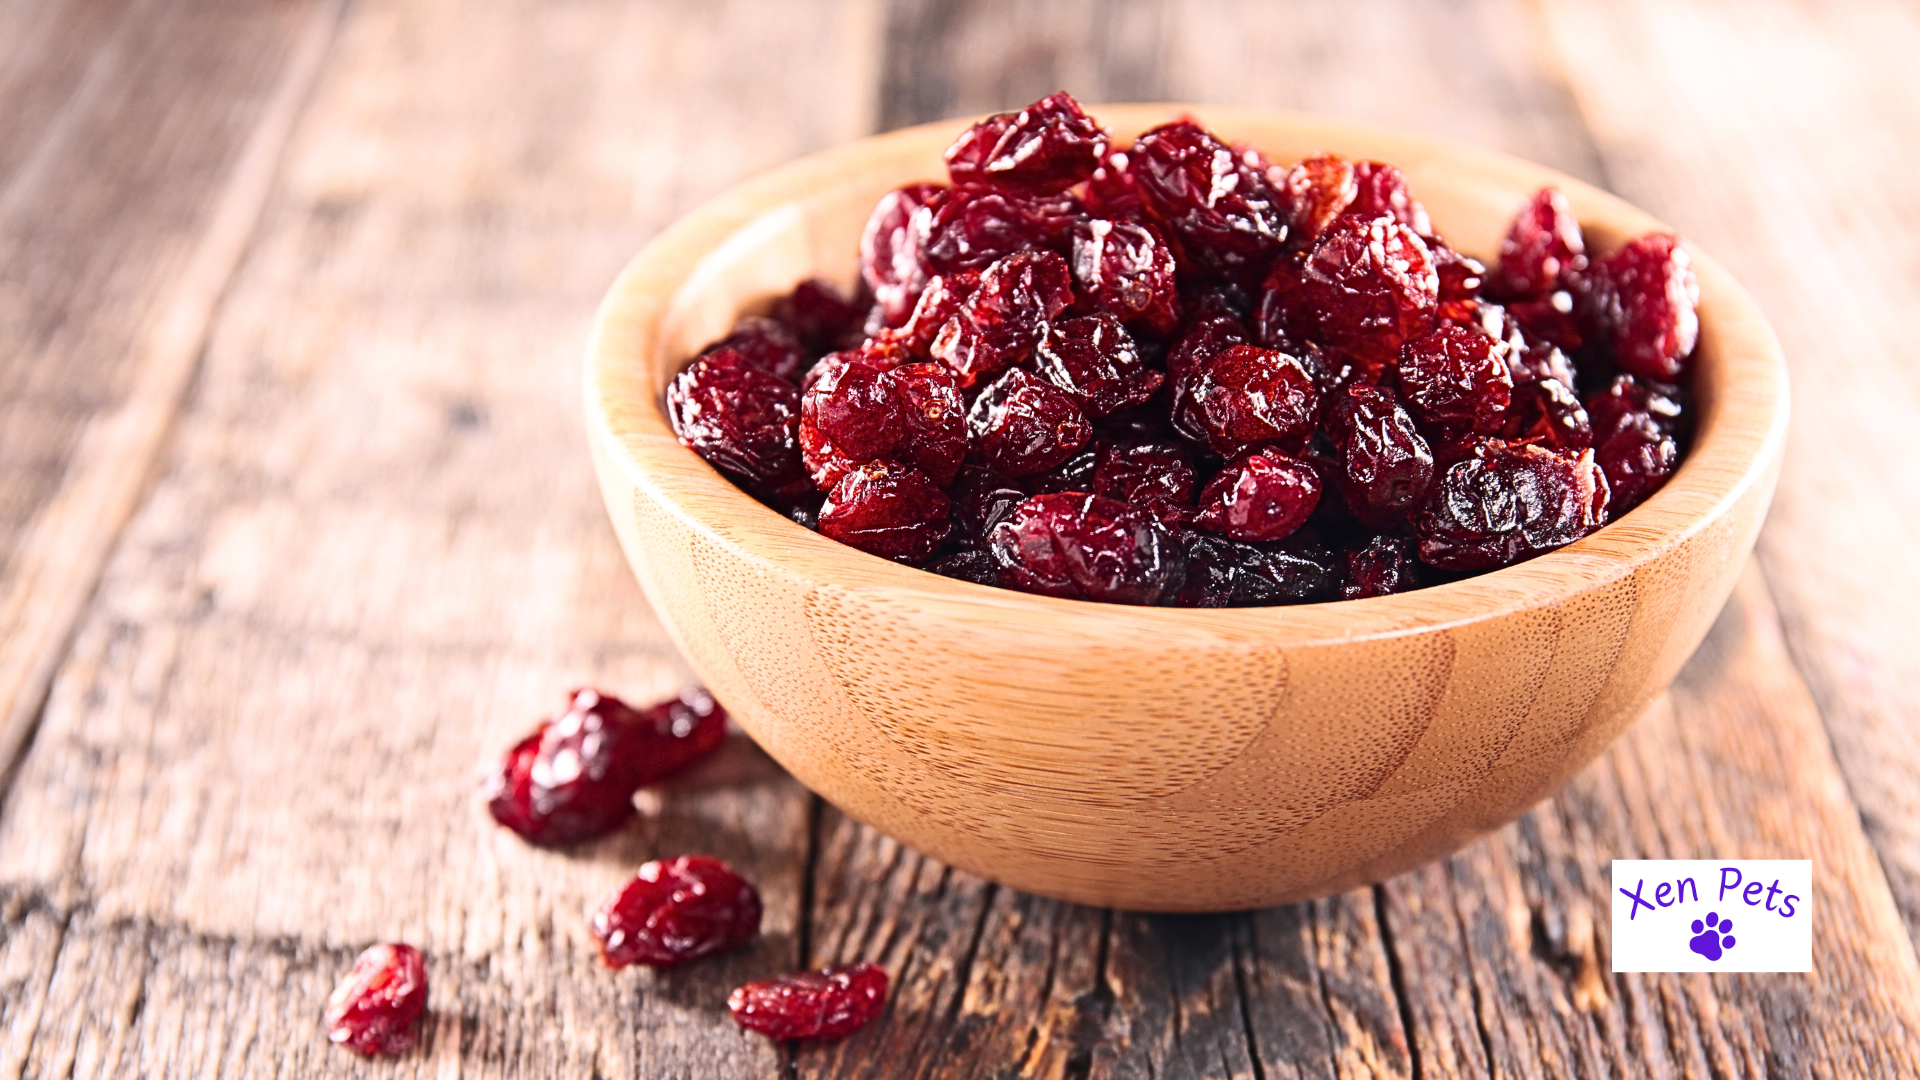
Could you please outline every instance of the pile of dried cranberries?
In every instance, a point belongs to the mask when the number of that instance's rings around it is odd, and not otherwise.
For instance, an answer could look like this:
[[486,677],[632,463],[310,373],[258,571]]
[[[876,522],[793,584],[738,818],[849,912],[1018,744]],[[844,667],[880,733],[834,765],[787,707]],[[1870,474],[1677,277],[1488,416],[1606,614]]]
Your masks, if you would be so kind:
[[849,303],[817,280],[802,283],[771,317],[745,317],[671,381],[666,406],[679,439],[765,503],[860,550],[950,576],[1060,597],[1201,607],[1277,604],[1386,595],[1508,565],[1573,542],[1642,502],[1673,473],[1681,453],[1685,374],[1698,334],[1695,280],[1676,236],[1644,235],[1604,259],[1589,259],[1579,225],[1558,191],[1541,190],[1516,218],[1492,269],[1446,245],[1393,166],[1324,154],[1283,167],[1183,120],[1149,130],[1123,150],[1064,92],[973,125],[945,153],[951,184],[913,183],[882,198],[860,239],[861,299]]

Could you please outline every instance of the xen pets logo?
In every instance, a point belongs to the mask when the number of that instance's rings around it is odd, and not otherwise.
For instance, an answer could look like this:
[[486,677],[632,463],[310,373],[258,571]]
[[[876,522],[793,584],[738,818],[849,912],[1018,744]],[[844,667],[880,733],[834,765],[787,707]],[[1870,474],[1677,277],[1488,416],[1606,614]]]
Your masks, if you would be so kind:
[[1617,972],[1744,971],[1811,972],[1811,861],[1614,860],[1613,869],[1612,970]]

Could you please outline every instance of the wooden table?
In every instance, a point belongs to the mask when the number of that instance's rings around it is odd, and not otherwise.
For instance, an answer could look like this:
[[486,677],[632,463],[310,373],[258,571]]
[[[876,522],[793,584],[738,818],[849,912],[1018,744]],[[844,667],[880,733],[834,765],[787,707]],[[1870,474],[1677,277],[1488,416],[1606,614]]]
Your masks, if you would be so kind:
[[[1920,608],[1920,365],[1913,362],[1920,16],[1913,4],[1638,0],[936,2],[492,0],[14,0],[0,6],[0,1044],[5,1076],[317,1074],[696,1077],[1901,1076],[1920,1068],[1920,639],[1910,615]],[[1445,863],[1314,904],[1217,917],[1150,917],[1074,907],[999,888],[906,851],[816,800],[741,739],[689,781],[644,797],[639,826],[566,855],[533,850],[489,823],[474,794],[482,768],[578,682],[650,699],[688,677],[624,567],[595,492],[580,427],[580,359],[592,307],[623,261],[676,214],[759,169],[880,128],[1020,103],[1062,86],[1088,100],[1194,100],[1314,110],[1507,149],[1602,184],[1669,220],[1739,274],[1775,319],[1797,378],[1791,456],[1753,569],[1669,697],[1553,801]],[[1817,888],[1814,975],[1610,975],[1606,961],[1609,858],[1812,857]],[[583,914],[645,858],[694,849],[734,860],[764,891],[767,932],[746,952],[669,973],[598,968]],[[793,1049],[738,1032],[720,1004],[735,983],[797,965],[857,957],[885,963],[897,985],[885,1020],[845,1044]],[[435,1001],[422,1047],[398,1064],[365,1064],[326,1044],[317,1019],[330,986],[364,944],[393,937],[428,951]]]

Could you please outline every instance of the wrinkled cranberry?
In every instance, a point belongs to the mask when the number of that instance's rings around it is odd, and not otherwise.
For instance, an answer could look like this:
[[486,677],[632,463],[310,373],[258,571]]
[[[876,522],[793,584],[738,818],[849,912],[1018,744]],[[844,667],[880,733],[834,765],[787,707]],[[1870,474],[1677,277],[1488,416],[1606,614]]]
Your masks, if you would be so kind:
[[1190,531],[1180,537],[1188,559],[1186,584],[1174,601],[1179,606],[1208,608],[1273,605],[1339,599],[1341,579],[1337,556],[1316,545],[1295,545],[1291,540],[1279,545],[1249,543],[1206,532]]
[[1285,176],[1284,187],[1289,198],[1289,244],[1301,250],[1309,249],[1328,226],[1352,204],[1359,192],[1354,162],[1337,155],[1324,154],[1304,159],[1292,166]]
[[1030,494],[1062,492],[1086,492],[1091,490],[1096,459],[1095,447],[1089,445],[1075,453],[1065,461],[1052,468],[1022,477],[1020,482]]
[[1070,394],[1016,367],[988,386],[974,403],[968,418],[979,456],[986,465],[1010,477],[1022,477],[1059,466],[1088,443],[1093,431],[1082,409]]
[[1610,346],[1620,370],[1644,378],[1673,382],[1683,374],[1698,339],[1698,286],[1685,248],[1670,232],[1642,235],[1591,268],[1581,310],[1582,322],[1591,339]]
[[1552,449],[1583,448],[1592,445],[1592,433],[1588,414],[1570,386],[1553,377],[1519,384],[1514,387],[1501,435],[1510,442],[1532,442]]
[[1348,578],[1343,590],[1343,598],[1350,599],[1384,596],[1417,588],[1421,585],[1420,563],[1415,559],[1413,542],[1405,538],[1384,533],[1369,538],[1364,545],[1347,553]]
[[1178,379],[1192,370],[1202,361],[1208,360],[1233,345],[1245,344],[1249,341],[1247,328],[1239,317],[1229,312],[1197,315],[1183,335],[1167,353],[1166,362],[1169,374]]
[[1000,584],[1025,591],[1060,597],[1145,605],[1159,603],[1179,591],[1184,570],[1177,536],[1148,511],[1089,493],[1059,493],[1033,496],[990,530],[989,548],[1000,568]]
[[954,274],[936,275],[929,280],[918,298],[911,316],[898,330],[891,332],[891,339],[898,342],[918,359],[930,358],[932,345],[942,328],[951,320],[962,313],[966,301],[978,289],[981,273],[970,270]]
[[968,436],[963,402],[954,376],[938,364],[913,363],[882,371],[857,360],[838,365],[813,383],[803,400],[799,440],[807,469],[821,489],[832,488],[855,466],[884,458],[916,466],[938,485],[950,482],[967,454]]
[[1434,240],[1429,245],[1434,262],[1438,284],[1436,315],[1440,321],[1464,323],[1472,321],[1478,313],[1479,297],[1485,274],[1485,267],[1475,259],[1454,251],[1441,241]]
[[1165,239],[1154,226],[1130,221],[1095,218],[1078,222],[1071,235],[1072,270],[1081,294],[1101,310],[1125,322],[1136,322],[1149,333],[1167,335],[1178,326],[1179,316],[1175,260]]
[[1098,419],[1128,407],[1146,402],[1162,384],[1166,376],[1145,366],[1133,338],[1115,316],[1103,313],[1064,320],[1053,325],[1036,352],[1035,367],[1040,375],[1075,398],[1087,416]]
[[1144,204],[1131,175],[1130,158],[1126,152],[1110,150],[1098,168],[1089,176],[1085,190],[1084,203],[1090,215],[1111,220],[1138,220],[1146,213]]
[[931,271],[941,273],[984,268],[1009,255],[1024,250],[1062,248],[1081,209],[1071,194],[1039,196],[976,185],[964,185],[940,191],[928,204],[915,211],[912,224],[914,240]]
[[801,282],[780,304],[780,314],[805,346],[816,354],[843,347],[862,323],[867,310],[863,306],[846,298],[831,284],[819,278],[811,278]]
[[1506,362],[1515,385],[1553,378],[1570,387],[1576,384],[1576,371],[1570,357],[1558,347],[1543,338],[1529,333],[1505,306],[1481,301],[1471,321],[1463,324],[1503,344]]
[[1205,272],[1257,281],[1286,237],[1287,201],[1258,166],[1190,121],[1180,121],[1156,127],[1140,136],[1129,151],[1130,171],[1142,199],[1154,217],[1177,243],[1184,260]]
[[1233,345],[1199,362],[1188,372],[1176,425],[1189,434],[1204,439],[1215,452],[1228,457],[1267,443],[1294,448],[1304,443],[1318,419],[1319,391],[1298,358],[1273,350],[1247,345]]
[[1566,545],[1590,533],[1604,522],[1608,505],[1608,484],[1591,451],[1552,450],[1531,444],[1512,445],[1496,438],[1473,439],[1441,472],[1425,505],[1414,516],[1422,562],[1447,570],[1476,571],[1502,567]]
[[1517,215],[1500,247],[1498,261],[1485,286],[1489,295],[1506,300],[1538,299],[1564,287],[1587,267],[1582,231],[1564,196],[1554,188],[1540,190]]
[[617,969],[636,963],[657,967],[669,967],[740,947],[758,935],[763,909],[758,892],[726,863],[710,856],[691,855],[643,864],[633,879],[605,901],[592,917],[591,928],[606,966]]
[[932,556],[950,532],[950,501],[947,495],[919,469],[889,461],[871,461],[848,471],[831,490],[819,513],[819,527],[821,534],[877,556],[908,564],[917,564]]
[[728,998],[728,1007],[739,1026],[778,1039],[839,1039],[848,1036],[876,1018],[884,1008],[889,980],[884,970],[868,962],[784,975],[775,979],[748,983],[735,989]]
[[961,306],[960,313],[943,327],[932,345],[932,354],[956,374],[962,387],[972,386],[1028,359],[1045,337],[1049,322],[1072,303],[1071,273],[1062,257],[1050,252],[1021,251],[996,262],[982,274],[978,286]]
[[1354,166],[1355,195],[1346,212],[1352,216],[1365,219],[1387,216],[1424,238],[1433,236],[1431,222],[1423,206],[1412,196],[1410,187],[1403,173],[1393,166],[1373,161],[1361,161]]
[[953,516],[959,539],[964,543],[975,545],[983,543],[987,530],[1030,495],[1011,479],[985,466],[970,463],[963,466],[950,489]]
[[1588,339],[1582,327],[1577,302],[1571,292],[1563,289],[1554,291],[1539,299],[1509,302],[1506,306],[1507,311],[1518,325],[1530,347],[1552,347],[1570,355],[1582,352]]
[[1020,111],[995,114],[973,125],[948,147],[944,156],[952,179],[956,184],[981,183],[1045,193],[1060,192],[1086,178],[1100,165],[1108,147],[1108,137],[1069,94],[1060,92],[1038,100]]
[[1592,442],[1595,456],[1605,474],[1612,493],[1609,512],[1615,520],[1662,487],[1678,465],[1679,453],[1676,430],[1683,412],[1673,390],[1620,375],[1606,391],[1589,397],[1585,407],[1591,419]]
[[906,322],[929,275],[926,259],[913,228],[914,214],[947,189],[939,184],[917,182],[889,193],[878,202],[864,229],[860,243],[861,276],[874,296],[885,326],[896,327]]
[[1337,483],[1351,512],[1366,526],[1383,529],[1400,521],[1425,497],[1434,473],[1434,458],[1426,440],[1420,435],[1407,412],[1399,406],[1392,389],[1355,384],[1334,395],[1327,410],[1327,430],[1338,453]]
[[1245,454],[1228,465],[1210,481],[1200,495],[1196,526],[1244,541],[1269,541],[1283,539],[1298,530],[1310,517],[1321,496],[1321,479],[1311,465],[1270,449]]
[[998,565],[990,554],[983,549],[969,548],[941,557],[927,564],[923,569],[942,576],[988,586],[998,586]]
[[621,826],[633,814],[632,795],[641,787],[667,778],[716,750],[725,739],[727,714],[705,690],[694,689],[641,710],[590,688],[572,692],[567,713],[545,722],[511,749],[483,788],[490,814],[500,823],[532,843],[548,846],[563,845],[603,834]]
[[1170,524],[1181,517],[1180,511],[1192,505],[1196,481],[1195,470],[1189,454],[1179,443],[1168,441],[1148,441],[1121,443],[1102,440],[1096,450],[1092,489],[1095,494],[1154,511],[1157,516]]
[[737,353],[755,367],[789,382],[796,381],[811,359],[796,334],[787,324],[771,318],[747,316],[736,321],[728,336],[703,351],[709,353],[725,348]]
[[1397,372],[1410,414],[1428,430],[1446,442],[1466,433],[1490,434],[1499,432],[1511,398],[1512,382],[1501,347],[1483,334],[1450,324],[1405,344],[1402,348]]
[[797,438],[800,415],[799,393],[792,383],[759,368],[738,352],[723,348],[700,356],[674,378],[667,388],[666,401],[670,422],[681,443],[755,492],[772,492],[801,474],[802,467]]
[[364,1056],[399,1056],[417,1044],[418,1022],[428,1003],[429,983],[422,955],[417,948],[399,942],[372,945],[358,956],[350,972],[332,992],[324,1017],[330,1042],[344,1046]]
[[1330,226],[1304,262],[1298,288],[1299,302],[1311,313],[1318,336],[1328,345],[1376,368],[1391,365],[1405,342],[1429,332],[1436,322],[1439,281],[1428,246],[1415,231],[1386,215],[1369,218],[1346,213]]

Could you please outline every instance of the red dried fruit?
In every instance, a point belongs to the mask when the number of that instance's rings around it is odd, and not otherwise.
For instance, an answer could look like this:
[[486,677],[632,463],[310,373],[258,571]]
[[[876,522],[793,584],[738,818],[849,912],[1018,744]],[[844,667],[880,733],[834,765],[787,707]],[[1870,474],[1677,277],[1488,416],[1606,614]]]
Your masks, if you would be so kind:
[[984,543],[986,531],[1030,495],[1011,479],[982,465],[965,464],[949,490],[957,538],[964,544],[977,546]]
[[603,963],[614,970],[636,963],[657,967],[673,966],[740,947],[758,935],[763,909],[758,892],[726,863],[710,856],[691,855],[643,864],[632,880],[605,901],[592,917],[591,930],[599,946]]
[[1192,122],[1180,121],[1154,128],[1140,136],[1129,151],[1130,173],[1146,207],[1179,247],[1183,265],[1227,277],[1258,281],[1286,237],[1287,202],[1252,157],[1235,151]]
[[998,586],[998,567],[991,555],[983,549],[968,548],[937,559],[923,567],[928,571],[942,576],[988,586]]
[[1232,345],[1195,364],[1186,375],[1175,420],[1176,426],[1193,437],[1203,438],[1214,451],[1227,458],[1264,444],[1297,449],[1311,434],[1318,417],[1319,391],[1299,359],[1279,351],[1247,345]]
[[787,380],[762,370],[736,351],[723,348],[698,357],[669,384],[666,394],[667,413],[680,442],[751,490],[768,494],[803,474],[797,437],[800,415],[799,391]]
[[1485,287],[1489,295],[1506,300],[1536,300],[1564,287],[1587,267],[1587,259],[1581,229],[1564,196],[1554,188],[1544,188],[1518,213],[1500,247],[1498,262]]
[[1337,483],[1350,511],[1365,525],[1377,529],[1389,527],[1403,520],[1424,497],[1433,479],[1434,459],[1428,444],[1416,429],[1408,413],[1398,405],[1392,389],[1354,384],[1335,394],[1328,404],[1326,429],[1337,451]]
[[1553,449],[1582,448],[1592,445],[1592,432],[1588,414],[1571,388],[1554,377],[1515,385],[1501,434],[1508,442],[1533,442]]
[[1341,585],[1338,557],[1314,544],[1297,544],[1292,538],[1280,545],[1246,543],[1207,532],[1192,531],[1182,534],[1181,541],[1187,557],[1186,584],[1173,601],[1179,606],[1215,608],[1299,603],[1338,599]]
[[1577,311],[1578,303],[1570,291],[1556,290],[1539,299],[1509,302],[1505,307],[1524,335],[1529,347],[1553,347],[1571,356],[1584,350],[1587,338]]
[[1189,453],[1175,441],[1146,441],[1123,443],[1101,440],[1096,449],[1092,488],[1095,494],[1149,510],[1170,526],[1185,517],[1184,510],[1192,505],[1196,480],[1196,473]]
[[483,792],[493,818],[531,843],[546,846],[562,845],[604,834],[622,825],[633,814],[632,795],[641,787],[667,778],[716,750],[725,739],[727,714],[706,691],[696,688],[640,711],[613,697],[588,688],[572,691],[567,712],[546,722],[508,751],[497,771],[489,776]]
[[1059,465],[1047,470],[1022,477],[1020,481],[1030,494],[1065,492],[1086,492],[1091,489],[1096,456],[1094,448],[1090,446],[1082,449]]
[[1305,260],[1297,290],[1300,304],[1311,316],[1315,332],[1325,344],[1377,369],[1393,364],[1403,343],[1428,333],[1436,323],[1439,281],[1428,246],[1415,231],[1389,216],[1367,218],[1346,213],[1332,224]]
[[801,282],[780,304],[780,315],[804,344],[816,353],[843,347],[860,326],[866,314],[866,308],[846,298],[830,283],[818,278],[811,278]]
[[1321,478],[1311,465],[1270,450],[1251,452],[1230,463],[1209,482],[1201,494],[1195,525],[1242,541],[1272,541],[1286,538],[1305,524],[1320,500]]
[[908,564],[922,563],[937,550],[950,531],[950,501],[947,495],[920,470],[890,461],[870,461],[847,472],[831,490],[819,513],[819,531],[824,535],[877,556]]
[[1062,191],[1088,177],[1100,164],[1109,146],[1106,134],[1081,108],[1070,94],[1059,92],[1034,102],[1021,111],[995,114],[973,125],[947,148],[944,157],[954,183],[979,183],[1022,189],[1042,194]]
[[1438,298],[1435,315],[1443,322],[1465,323],[1473,320],[1478,313],[1479,299],[1485,273],[1485,267],[1473,258],[1454,251],[1444,243],[1436,239],[1429,242],[1438,281]]
[[1431,222],[1424,208],[1412,195],[1404,174],[1393,166],[1371,161],[1361,161],[1354,166],[1355,194],[1346,214],[1363,219],[1387,216],[1424,238],[1433,236]]
[[398,1056],[415,1046],[419,1034],[417,1022],[427,1006],[429,985],[422,955],[417,948],[400,942],[373,945],[358,956],[350,972],[332,992],[324,1017],[330,1042],[344,1046],[364,1056]]
[[789,382],[795,382],[812,360],[794,332],[787,324],[774,319],[747,315],[736,322],[727,337],[703,350],[703,354],[728,348],[743,357],[752,365]]
[[1017,367],[984,389],[969,413],[969,423],[979,456],[986,465],[1010,477],[1028,476],[1062,464],[1087,444],[1092,435],[1091,425],[1073,396]]
[[799,440],[807,470],[821,489],[833,488],[855,466],[877,460],[894,460],[917,467],[937,484],[949,484],[968,452],[968,436],[963,402],[954,376],[938,364],[912,363],[881,371],[858,359],[837,363],[812,383],[803,400]]
[[1248,343],[1248,330],[1239,317],[1229,312],[1197,313],[1186,332],[1167,353],[1166,362],[1169,374],[1177,380],[1186,375],[1201,363],[1230,347]]
[[889,978],[884,970],[870,963],[830,966],[820,970],[786,974],[775,979],[748,983],[735,989],[728,998],[728,1007],[739,1026],[778,1039],[839,1039],[848,1036],[876,1018],[884,1008]]
[[1621,375],[1604,392],[1590,396],[1585,407],[1591,419],[1592,442],[1595,456],[1606,476],[1612,495],[1609,510],[1614,520],[1635,507],[1664,485],[1677,467],[1680,455],[1676,432],[1683,411],[1674,391]]
[[1421,561],[1444,570],[1485,571],[1528,559],[1580,539],[1605,522],[1609,496],[1608,484],[1591,450],[1552,450],[1529,444],[1513,445],[1492,437],[1471,440],[1441,472],[1424,507],[1414,515]]
[[919,359],[932,357],[931,347],[943,327],[964,310],[965,301],[978,289],[981,272],[969,270],[954,274],[936,275],[927,282],[916,303],[911,318],[896,331],[887,332],[890,339],[898,343]]
[[1409,412],[1425,429],[1447,442],[1467,433],[1493,434],[1499,432],[1509,404],[1513,385],[1500,344],[1480,333],[1450,324],[1409,342],[1402,348],[1397,371]]
[[1308,250],[1330,224],[1350,206],[1359,193],[1354,163],[1340,155],[1324,154],[1303,159],[1291,167],[1285,176],[1284,187],[1289,199],[1289,244],[1299,250]]
[[1035,354],[1035,368],[1040,375],[1075,398],[1089,418],[1103,418],[1122,409],[1144,403],[1160,388],[1166,376],[1145,366],[1133,338],[1115,316],[1103,313],[1064,320],[1054,324]]
[[1350,599],[1384,596],[1421,587],[1420,565],[1415,557],[1413,543],[1406,538],[1385,534],[1379,534],[1369,538],[1364,545],[1347,553],[1348,580],[1343,589],[1343,598]]
[[932,272],[944,273],[983,268],[1007,256],[1024,250],[1064,248],[1068,234],[1083,210],[1070,194],[1038,196],[976,185],[965,185],[943,190],[914,213],[912,225],[915,244]]
[[1046,335],[1049,322],[1072,304],[1071,273],[1062,257],[1050,252],[1023,251],[990,265],[956,317],[944,325],[931,348],[932,355],[953,371],[964,389],[1028,359]]
[[1123,151],[1110,151],[1089,178],[1085,190],[1084,205],[1091,216],[1113,220],[1138,220],[1146,213],[1144,203],[1133,181],[1129,156]]
[[1643,378],[1672,382],[1682,376],[1696,344],[1699,330],[1697,313],[1698,287],[1687,253],[1677,237],[1665,232],[1639,237],[1591,268],[1581,308],[1582,325],[1592,340],[1610,348],[1621,371]]
[[860,243],[860,266],[863,280],[874,295],[885,326],[896,327],[905,322],[930,274],[913,225],[914,214],[947,189],[939,184],[917,182],[883,196],[868,219]]
[[1180,322],[1175,260],[1164,238],[1154,226],[1130,221],[1095,218],[1078,223],[1071,234],[1072,272],[1082,295],[1097,308],[1158,336],[1172,333]]
[[1056,597],[1145,605],[1158,604],[1178,592],[1184,574],[1178,538],[1150,512],[1103,497],[1081,493],[1039,494],[1020,504],[988,533],[989,548],[1000,568],[1001,585]]

